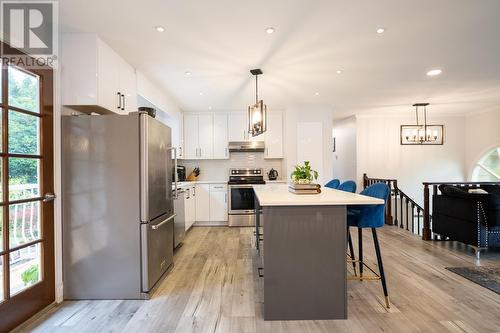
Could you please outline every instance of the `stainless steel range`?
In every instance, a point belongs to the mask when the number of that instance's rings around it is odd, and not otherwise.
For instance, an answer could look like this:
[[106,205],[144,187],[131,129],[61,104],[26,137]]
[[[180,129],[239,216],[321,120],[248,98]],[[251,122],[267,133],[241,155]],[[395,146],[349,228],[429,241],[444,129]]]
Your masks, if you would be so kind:
[[228,226],[255,226],[255,205],[254,192],[251,185],[258,184],[265,184],[264,177],[264,173],[262,168],[250,169],[252,168],[243,168],[239,169],[230,169],[229,182],[228,180],[229,201]]

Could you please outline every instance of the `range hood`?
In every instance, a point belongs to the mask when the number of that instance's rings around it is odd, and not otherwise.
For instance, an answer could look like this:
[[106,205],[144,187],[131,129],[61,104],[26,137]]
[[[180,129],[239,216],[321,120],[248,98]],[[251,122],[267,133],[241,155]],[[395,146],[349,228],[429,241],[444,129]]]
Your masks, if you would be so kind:
[[229,142],[228,146],[229,152],[264,152],[265,148],[265,144],[264,141],[232,141],[234,142]]

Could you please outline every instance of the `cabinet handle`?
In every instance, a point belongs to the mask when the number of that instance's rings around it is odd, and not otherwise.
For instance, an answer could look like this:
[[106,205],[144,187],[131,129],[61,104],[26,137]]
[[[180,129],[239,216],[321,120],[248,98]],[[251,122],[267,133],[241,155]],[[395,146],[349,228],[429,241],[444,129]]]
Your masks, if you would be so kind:
[[225,201],[223,202],[227,203],[227,193],[225,193]]
[[121,109],[121,96],[120,92],[117,92],[118,99],[117,108],[120,109]]
[[184,148],[180,147],[179,148],[179,157],[182,157],[182,149]]
[[228,157],[228,148],[225,148],[225,157]]
[[201,159],[202,155],[202,150],[203,149],[199,148],[199,156]]
[[123,94],[121,94],[121,96],[123,100],[123,102],[121,110],[125,110],[125,95]]

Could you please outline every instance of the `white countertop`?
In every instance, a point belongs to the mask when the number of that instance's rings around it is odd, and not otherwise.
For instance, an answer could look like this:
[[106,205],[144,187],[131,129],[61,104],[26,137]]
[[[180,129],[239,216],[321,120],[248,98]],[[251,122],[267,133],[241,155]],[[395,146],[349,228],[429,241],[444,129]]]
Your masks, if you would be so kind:
[[[177,183],[178,187],[183,189],[188,187],[193,186],[197,184],[227,184],[227,180],[223,181],[187,181],[179,182]],[[175,187],[174,183],[172,183],[172,189],[176,188]]]
[[310,195],[299,195],[288,192],[288,184],[267,184],[265,185],[254,185],[253,188],[261,206],[312,206],[319,205],[323,206],[346,205],[361,205],[384,204],[384,200],[346,192],[323,187],[321,189],[323,193]]

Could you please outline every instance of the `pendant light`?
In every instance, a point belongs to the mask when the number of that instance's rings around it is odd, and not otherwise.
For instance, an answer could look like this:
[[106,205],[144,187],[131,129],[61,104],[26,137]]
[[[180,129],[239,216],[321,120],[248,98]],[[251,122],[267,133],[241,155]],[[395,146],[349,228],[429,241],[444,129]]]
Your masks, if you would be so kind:
[[264,103],[263,100],[259,100],[258,95],[258,75],[262,75],[263,73],[261,69],[253,69],[249,72],[255,76],[256,98],[255,104],[248,107],[248,123],[249,125],[248,132],[254,137],[264,133],[267,128],[267,107]]
[[[416,125],[401,125],[401,145],[442,145],[444,137],[444,125],[431,125],[427,124],[427,107],[430,103],[417,103],[412,105],[415,107],[416,121]],[[419,117],[421,109],[423,112],[423,124],[420,124]]]

